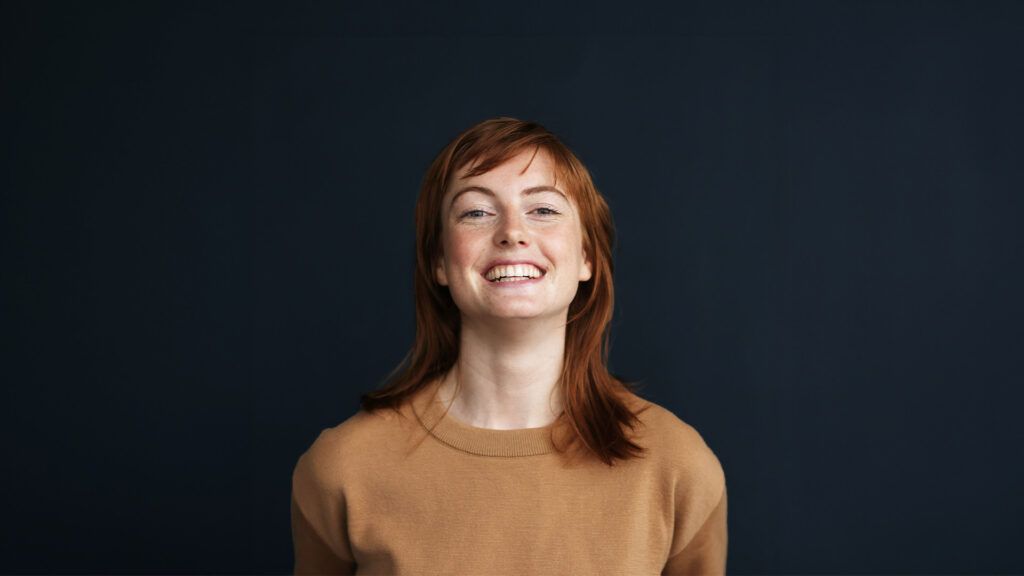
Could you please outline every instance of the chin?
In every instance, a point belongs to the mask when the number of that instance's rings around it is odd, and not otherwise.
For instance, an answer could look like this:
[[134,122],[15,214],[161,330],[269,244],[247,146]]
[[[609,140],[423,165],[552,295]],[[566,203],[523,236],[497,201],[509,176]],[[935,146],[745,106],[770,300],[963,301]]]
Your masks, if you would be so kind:
[[506,319],[529,319],[543,316],[543,312],[530,311],[510,310],[508,311],[494,311],[489,314],[489,318]]
[[[559,315],[559,311],[555,310],[542,310],[510,307],[505,309],[491,310],[485,315],[492,319],[525,320],[554,317]],[[566,312],[562,311],[563,315]]]

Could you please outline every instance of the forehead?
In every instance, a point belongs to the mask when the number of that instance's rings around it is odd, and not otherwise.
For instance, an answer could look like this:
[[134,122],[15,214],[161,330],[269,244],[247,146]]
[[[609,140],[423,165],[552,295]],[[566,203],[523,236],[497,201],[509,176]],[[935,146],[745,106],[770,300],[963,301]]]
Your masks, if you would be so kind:
[[449,202],[454,202],[454,196],[464,196],[464,191],[475,186],[490,189],[499,193],[507,189],[508,192],[517,193],[528,188],[553,187],[568,200],[572,197],[570,191],[565,189],[565,180],[562,176],[560,168],[549,153],[543,147],[535,150],[531,148],[519,152],[481,174],[471,174],[481,163],[479,159],[471,160],[455,172],[445,192]]

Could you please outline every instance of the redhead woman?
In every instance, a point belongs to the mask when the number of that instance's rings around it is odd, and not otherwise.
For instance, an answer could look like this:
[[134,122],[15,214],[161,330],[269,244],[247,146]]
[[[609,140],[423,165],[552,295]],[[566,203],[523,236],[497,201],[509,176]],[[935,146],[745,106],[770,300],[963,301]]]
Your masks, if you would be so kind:
[[324,430],[299,459],[293,473],[291,512],[296,574],[388,574],[559,575],[724,574],[727,554],[727,503],[724,470],[699,433],[668,410],[639,396],[632,385],[613,376],[607,369],[609,326],[613,310],[612,217],[582,162],[556,137],[539,124],[498,117],[470,127],[442,149],[425,174],[416,209],[416,337],[410,352],[380,388],[364,395],[358,412],[336,426]]

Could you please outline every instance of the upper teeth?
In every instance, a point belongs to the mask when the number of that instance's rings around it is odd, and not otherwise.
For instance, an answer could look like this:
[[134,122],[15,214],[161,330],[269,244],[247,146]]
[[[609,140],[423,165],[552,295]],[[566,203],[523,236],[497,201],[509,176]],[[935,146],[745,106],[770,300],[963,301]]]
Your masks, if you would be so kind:
[[518,264],[514,265],[503,265],[495,266],[486,273],[485,277],[489,280],[493,281],[502,277],[519,276],[534,278],[541,276],[542,272],[534,266],[527,264]]

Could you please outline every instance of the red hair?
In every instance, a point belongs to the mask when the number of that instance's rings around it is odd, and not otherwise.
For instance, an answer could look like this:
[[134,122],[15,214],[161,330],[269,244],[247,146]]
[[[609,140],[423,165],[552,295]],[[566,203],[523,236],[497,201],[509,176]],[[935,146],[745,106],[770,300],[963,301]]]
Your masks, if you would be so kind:
[[413,345],[401,363],[389,375],[383,388],[362,395],[361,407],[368,412],[383,408],[398,409],[406,399],[448,372],[458,359],[461,316],[447,288],[437,283],[433,270],[441,254],[442,200],[457,171],[470,164],[476,163],[464,176],[482,175],[524,150],[545,150],[554,161],[556,182],[564,182],[566,192],[578,207],[583,235],[582,245],[592,265],[592,279],[580,283],[569,309],[563,367],[559,383],[563,409],[553,429],[568,430],[568,445],[585,447],[589,453],[611,467],[616,458],[624,460],[641,455],[646,450],[628,438],[625,428],[635,429],[640,420],[626,402],[637,388],[608,372],[609,330],[614,304],[612,249],[614,242],[614,229],[609,206],[594,185],[587,169],[559,139],[540,124],[504,117],[488,119],[467,129],[444,147],[429,167],[423,179],[415,212],[416,236],[415,306],[417,331]]

